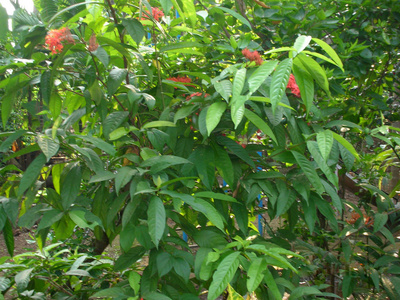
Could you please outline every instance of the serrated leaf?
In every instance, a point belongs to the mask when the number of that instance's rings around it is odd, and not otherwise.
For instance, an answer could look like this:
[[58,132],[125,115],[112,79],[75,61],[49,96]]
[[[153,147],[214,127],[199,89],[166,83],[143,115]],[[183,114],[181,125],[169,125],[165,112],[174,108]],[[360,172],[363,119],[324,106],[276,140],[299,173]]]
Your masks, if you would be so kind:
[[29,189],[32,184],[35,183],[40,174],[41,171],[46,162],[46,158],[44,154],[40,154],[39,156],[35,158],[33,162],[29,165],[22,178],[19,185],[18,192],[18,197],[21,197],[27,189]]
[[224,258],[218,266],[217,269],[213,275],[213,279],[210,286],[207,298],[209,300],[215,300],[225,290],[235,274],[237,269],[239,265],[239,258],[240,252],[233,252]]
[[160,240],[163,235],[165,229],[166,223],[166,214],[163,202],[159,197],[153,196],[150,200],[149,208],[147,212],[148,216],[148,220],[149,234],[153,242],[157,248]]
[[142,40],[145,35],[145,31],[142,24],[138,20],[134,19],[122,19],[122,24],[126,29],[128,33],[138,45]]
[[325,191],[323,186],[317,173],[309,160],[307,160],[305,156],[300,153],[296,151],[291,151],[301,169],[309,180],[316,190],[318,194],[322,194]]
[[292,65],[293,59],[291,58],[287,58],[280,63],[276,69],[274,73],[271,81],[270,90],[270,97],[272,108],[274,114],[277,106],[281,101],[282,97],[285,92],[289,79],[291,72]]
[[267,268],[267,263],[265,259],[261,258],[256,258],[251,264],[247,272],[248,276],[247,283],[246,281],[247,288],[249,292],[253,292],[259,285],[263,279],[264,278],[264,274],[263,274]]
[[245,109],[244,114],[249,121],[250,121],[266,135],[270,137],[271,139],[277,143],[276,137],[275,136],[273,132],[266,122],[253,112],[247,109]]
[[373,229],[373,233],[375,233],[379,231],[383,228],[386,223],[388,219],[388,215],[386,214],[380,213],[376,213],[374,216],[374,222]]
[[63,182],[61,186],[61,194],[60,192],[63,209],[64,208],[66,210],[71,206],[76,199],[80,191],[81,178],[82,172],[81,174],[81,169],[79,165],[75,165],[74,167],[70,169],[70,170],[63,181]]
[[327,160],[331,151],[333,144],[333,136],[332,131],[328,130],[324,130],[317,133],[317,141],[320,152],[325,161]]
[[[2,292],[6,290],[10,287],[11,281],[10,279],[4,277],[0,277],[0,292]],[[2,298],[0,296],[0,298],[1,300]],[[2,294],[0,294],[1,295],[2,297]],[[3,299],[4,300],[4,297]]]
[[125,69],[115,68],[110,71],[107,82],[108,93],[110,96],[114,94],[118,89],[121,84],[126,77],[127,73],[127,70]]
[[227,107],[227,104],[224,102],[218,102],[214,103],[208,108],[206,118],[206,122],[207,132],[209,136],[215,128],[219,123],[221,118]]
[[55,155],[56,155],[60,147],[58,139],[52,139],[52,138],[48,136],[43,134],[39,134],[37,137],[37,141],[40,148],[46,157],[47,158],[47,162]]
[[249,88],[250,93],[254,93],[261,85],[274,70],[278,63],[278,61],[267,61],[269,62],[265,62],[260,66],[258,67],[254,73],[252,73],[252,74],[248,80]]

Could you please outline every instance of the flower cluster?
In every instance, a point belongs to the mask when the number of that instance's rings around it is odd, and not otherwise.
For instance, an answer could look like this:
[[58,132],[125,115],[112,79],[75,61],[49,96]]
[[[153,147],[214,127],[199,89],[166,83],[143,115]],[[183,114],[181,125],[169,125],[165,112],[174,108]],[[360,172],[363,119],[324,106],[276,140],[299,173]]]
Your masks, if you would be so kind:
[[242,50],[242,55],[243,53],[244,57],[251,61],[254,61],[258,66],[262,64],[263,61],[258,51],[251,51],[247,48],[246,48]]
[[66,27],[58,30],[50,30],[47,35],[45,39],[45,43],[46,43],[48,49],[54,54],[56,54],[62,51],[63,47],[62,41],[66,41],[70,43],[74,44],[75,42],[69,29],[69,28]]
[[290,74],[289,80],[287,86],[295,96],[299,98],[301,97],[299,88],[296,82],[295,78],[293,74]]
[[93,33],[90,38],[89,43],[88,50],[91,52],[97,50],[97,48],[99,47],[99,43],[98,45],[96,38],[96,35]]
[[[153,18],[157,21],[160,21],[161,19],[164,15],[164,14],[160,9],[156,7],[152,7],[152,14]],[[142,19],[143,20],[149,19],[148,15],[151,13],[147,12],[146,13]]]
[[194,97],[202,97],[206,98],[206,97],[210,96],[210,95],[206,93],[204,94],[200,92],[195,92],[197,93],[193,93],[185,98],[187,99],[185,100],[190,100]]
[[166,79],[168,80],[181,83],[186,84],[191,83],[191,79],[189,77],[185,76],[179,76],[175,77],[171,77]]

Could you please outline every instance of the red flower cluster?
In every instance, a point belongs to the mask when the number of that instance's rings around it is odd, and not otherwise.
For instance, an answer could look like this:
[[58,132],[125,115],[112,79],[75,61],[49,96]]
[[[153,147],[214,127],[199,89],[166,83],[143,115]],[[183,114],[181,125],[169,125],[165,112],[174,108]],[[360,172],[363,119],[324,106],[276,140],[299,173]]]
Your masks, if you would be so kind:
[[299,98],[301,97],[299,88],[296,82],[295,78],[293,74],[290,74],[289,81],[287,85],[287,89],[288,87],[294,95]]
[[257,51],[251,51],[247,48],[246,48],[242,50],[242,53],[245,57],[246,58],[251,61],[255,61],[256,65],[261,65],[263,61],[260,55]]
[[66,41],[70,43],[74,44],[75,42],[69,29],[69,28],[66,27],[58,30],[50,30],[47,35],[45,39],[45,43],[46,43],[48,49],[54,54],[56,54],[62,51],[63,47],[62,41]]
[[191,79],[189,77],[185,76],[179,76],[175,77],[171,77],[166,79],[169,80],[185,84],[191,83]]
[[[152,7],[152,14],[153,18],[157,21],[160,21],[161,19],[164,15],[164,14],[160,9],[156,7]],[[143,18],[142,19],[142,20],[149,19],[148,15],[145,14]],[[149,14],[149,12],[147,12],[145,13]]]
[[204,94],[200,92],[195,92],[197,93],[193,93],[185,98],[187,99],[185,100],[190,100],[194,97],[202,97],[206,98],[206,97],[210,96],[210,95],[206,93]]

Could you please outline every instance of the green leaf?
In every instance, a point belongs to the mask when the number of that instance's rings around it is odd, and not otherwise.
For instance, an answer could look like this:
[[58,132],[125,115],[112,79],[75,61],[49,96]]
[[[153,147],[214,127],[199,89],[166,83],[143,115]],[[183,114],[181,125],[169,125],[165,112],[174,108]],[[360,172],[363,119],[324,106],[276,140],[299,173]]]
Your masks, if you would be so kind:
[[332,59],[342,70],[343,72],[343,66],[342,62],[337,54],[330,45],[325,42],[324,41],[317,38],[312,38],[312,40],[318,44]]
[[281,300],[282,298],[282,296],[278,288],[274,278],[268,268],[266,268],[265,271],[265,276],[264,274],[265,281],[272,294],[276,300]]
[[129,34],[133,39],[136,43],[138,45],[142,40],[145,35],[145,31],[141,22],[140,22],[136,19],[122,19],[122,24],[126,29]]
[[325,161],[327,160],[331,151],[333,144],[333,136],[332,131],[328,130],[324,130],[317,133],[317,141],[320,152]]
[[199,192],[194,194],[195,197],[202,197],[216,199],[224,201],[237,203],[237,200],[231,196],[226,194],[212,192],[210,191],[202,191],[204,192]]
[[195,165],[197,171],[202,182],[206,187],[207,189],[211,190],[215,179],[215,167],[214,152],[211,147],[207,146],[200,145],[193,153],[193,162]]
[[188,48],[198,48],[203,47],[203,45],[197,42],[175,42],[177,43],[167,45],[160,48],[159,52],[164,52],[168,51],[181,49]]
[[393,235],[388,228],[384,227],[383,226],[380,230],[380,232],[384,235],[386,239],[390,241],[393,245],[395,244],[395,240]]
[[48,162],[51,158],[52,157],[57,154],[60,146],[59,143],[58,139],[53,139],[50,137],[46,135],[42,134],[38,134],[37,139],[38,144],[42,151],[46,157]]
[[192,26],[195,27],[197,20],[197,18],[195,6],[194,2],[189,0],[183,0],[182,3],[183,10],[185,14],[189,19],[191,23]]
[[41,219],[37,228],[37,231],[48,228],[60,220],[64,215],[65,214],[61,211],[56,209],[52,209],[47,211],[43,214],[43,215],[42,219]]
[[156,292],[153,291],[153,292],[146,293],[144,296],[144,299],[149,300],[172,300],[171,298],[163,294]]
[[29,268],[18,273],[15,277],[15,282],[17,286],[17,290],[20,292],[23,292],[27,288],[30,281],[31,274],[34,269],[35,268]]
[[237,156],[255,169],[255,165],[253,161],[248,154],[245,149],[234,141],[224,136],[218,136],[217,138],[217,142],[225,146]]
[[3,236],[6,246],[7,250],[11,257],[14,255],[14,235],[12,225],[9,219],[7,218],[3,228],[2,227]]
[[238,293],[234,290],[230,284],[228,284],[227,293],[228,291],[228,296],[227,300],[244,300],[244,298]]
[[157,266],[159,278],[165,275],[171,271],[174,265],[174,259],[171,254],[170,254],[167,252],[162,252],[157,255]]
[[316,190],[318,194],[322,194],[325,191],[323,186],[318,175],[315,170],[310,161],[306,159],[306,157],[300,153],[296,151],[291,151],[301,169],[309,180]]
[[247,285],[247,289],[249,292],[253,292],[259,285],[262,281],[264,277],[264,273],[267,268],[267,263],[265,259],[261,258],[255,258],[257,259],[253,260],[248,270],[247,275],[248,273]]
[[10,93],[6,93],[1,99],[1,111],[3,126],[3,128],[6,128],[6,125],[11,112],[15,101],[16,101],[16,92],[12,92]]
[[120,189],[124,187],[132,178],[133,176],[137,174],[137,170],[131,168],[127,166],[119,168],[117,174],[115,177],[115,189],[117,194],[119,193]]
[[270,90],[270,97],[272,108],[274,114],[277,106],[281,101],[282,97],[286,90],[287,85],[290,77],[293,60],[292,58],[287,58],[280,63],[276,69],[274,73],[271,81]]
[[128,268],[134,263],[140,259],[141,259],[144,254],[146,253],[146,249],[141,246],[137,246],[132,248],[127,252],[121,255],[116,261],[114,266],[114,270],[116,271],[120,271],[124,270]]
[[218,266],[217,269],[213,275],[213,279],[210,286],[208,294],[207,300],[213,300],[217,298],[227,287],[230,282],[233,278],[239,265],[239,258],[240,252],[233,252],[224,258]]
[[93,136],[81,135],[76,135],[72,134],[71,137],[75,137],[89,142],[101,150],[113,156],[116,154],[116,151],[113,145],[108,143],[105,141],[99,138]]
[[339,181],[338,177],[329,167],[327,163],[323,158],[320,152],[319,152],[317,143],[313,141],[308,141],[307,143],[307,147],[314,159],[314,160],[330,182],[336,187],[338,188]]
[[125,299],[126,295],[124,289],[119,287],[112,287],[110,288],[102,289],[91,296],[91,298],[100,298],[111,297],[114,299],[120,297],[124,297]]
[[130,271],[128,279],[130,287],[134,290],[135,294],[138,294],[140,290],[140,285],[141,275],[135,271]]
[[292,300],[301,298],[304,296],[318,295],[322,295],[322,292],[316,288],[315,287],[307,286],[299,286],[301,287],[296,287],[292,292],[289,299]]
[[156,127],[173,127],[177,126],[172,122],[166,121],[153,121],[145,124],[142,128],[143,129],[151,128]]
[[125,69],[115,68],[110,71],[107,82],[108,92],[109,96],[113,95],[118,89],[121,84],[126,77],[127,73],[127,70]]
[[40,154],[39,156],[35,158],[31,164],[29,165],[22,178],[19,185],[18,192],[18,197],[21,197],[27,189],[29,189],[36,181],[39,176],[42,169],[46,162],[46,158],[44,154]]
[[229,186],[232,187],[234,184],[234,171],[231,159],[230,158],[228,153],[223,148],[216,144],[213,144],[215,163],[215,165],[219,173]]
[[107,38],[103,36],[97,36],[97,39],[99,43],[103,43],[102,47],[103,45],[104,47],[106,43],[107,44],[112,47],[116,50],[123,56],[127,59],[129,63],[132,63],[132,58],[129,51],[125,48],[125,45],[114,41],[114,40]]
[[228,80],[224,80],[220,81],[216,81],[214,84],[214,87],[217,92],[227,101],[228,101],[232,93],[232,82]]
[[[2,28],[2,30],[0,32],[0,40],[2,41],[6,40],[7,34],[9,32],[8,25],[8,21],[9,19],[8,14],[5,8],[0,5],[0,28]],[[1,292],[1,288],[0,290]]]
[[81,169],[79,165],[75,165],[68,173],[62,183],[61,188],[61,199],[63,208],[66,210],[73,204],[77,197],[80,191],[81,183],[81,176],[82,174]]
[[160,240],[163,235],[165,229],[166,223],[166,214],[163,202],[159,197],[153,196],[150,200],[149,208],[147,212],[148,216],[148,220],[149,234],[153,242],[157,248]]
[[328,183],[324,180],[321,179],[322,184],[323,184],[326,191],[331,198],[333,206],[337,209],[338,209],[339,213],[341,213],[343,209],[343,205],[342,201],[338,195],[338,192]]
[[207,111],[206,120],[206,124],[208,135],[210,135],[215,128],[219,123],[221,118],[227,107],[227,104],[224,102],[216,102],[211,105]]
[[329,85],[327,77],[325,72],[322,68],[316,61],[309,57],[303,54],[299,54],[296,58],[297,59],[302,63],[303,67],[303,68],[307,70],[322,89],[330,96]]
[[234,97],[232,98],[231,107],[231,118],[233,122],[235,125],[235,129],[238,127],[243,118],[245,109],[245,102],[248,100],[249,96],[248,98],[249,95],[245,96],[240,96]]
[[374,216],[374,222],[373,229],[373,233],[375,233],[381,230],[385,225],[388,219],[388,215],[386,214],[380,213],[376,213]]
[[7,138],[7,139],[2,142],[0,146],[0,152],[6,152],[10,150],[8,149],[12,146],[13,142],[28,132],[25,130],[19,130],[10,134]]
[[302,64],[298,64],[296,59],[293,65],[293,70],[296,82],[300,90],[301,97],[306,108],[307,116],[313,104],[314,94],[314,84],[313,79],[309,72],[307,70],[303,69]]
[[298,52],[294,54],[294,57],[306,48],[309,44],[312,38],[313,37],[309,36],[300,35],[296,40],[293,47]]
[[160,156],[154,156],[145,160],[141,165],[141,167],[151,167],[151,173],[154,174],[159,172],[171,166],[182,164],[192,164],[192,162],[184,158],[176,156],[170,155],[164,155]]
[[233,97],[232,101],[236,101],[233,99],[240,96],[243,89],[246,77],[247,70],[244,68],[237,71],[234,77],[233,84]]
[[40,92],[43,99],[46,104],[48,105],[50,102],[51,95],[52,89],[53,84],[51,79],[51,71],[47,70],[41,75],[40,88]]
[[334,132],[332,132],[333,134],[334,139],[335,139],[345,148],[346,148],[359,162],[360,158],[358,154],[352,145],[345,139],[341,136]]
[[248,80],[249,88],[250,93],[254,93],[261,85],[274,70],[278,63],[278,61],[267,61],[257,68],[255,72],[253,73],[252,74]]
[[104,66],[104,67],[108,67],[109,63],[109,56],[105,49],[103,47],[99,46],[96,50],[91,52],[94,56],[96,56]]
[[273,132],[266,122],[253,112],[247,109],[245,109],[244,116],[250,121],[266,135],[270,137],[273,141],[277,143],[276,137],[275,136]]
[[109,138],[110,133],[112,132],[120,126],[125,120],[128,116],[130,112],[124,111],[116,111],[118,112],[113,112],[108,115],[105,120],[103,124],[103,131],[106,138]]
[[252,30],[251,25],[248,20],[246,20],[243,16],[238,13],[237,12],[225,7],[220,6],[216,6],[213,8],[221,10],[228,13],[230,15],[234,17],[244,24],[244,25],[248,26],[249,29]]

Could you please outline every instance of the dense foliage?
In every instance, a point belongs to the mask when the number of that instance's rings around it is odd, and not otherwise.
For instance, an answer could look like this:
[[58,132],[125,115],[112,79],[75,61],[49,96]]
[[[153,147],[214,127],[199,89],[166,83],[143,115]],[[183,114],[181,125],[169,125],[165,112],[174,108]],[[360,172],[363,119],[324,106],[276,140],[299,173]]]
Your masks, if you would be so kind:
[[[292,1],[272,2],[255,1],[128,0],[78,1],[36,0],[36,14],[18,8],[13,15],[13,30],[0,35],[0,88],[2,128],[0,150],[2,155],[0,199],[0,225],[10,257],[1,258],[0,292],[22,299],[200,299],[216,299],[224,293],[228,299],[281,299],[286,295],[293,299],[368,297],[399,299],[400,263],[396,236],[400,219],[395,203],[398,186],[397,182],[384,192],[381,185],[393,177],[386,168],[396,171],[400,138],[398,125],[399,84],[400,4],[395,1],[344,1]],[[31,229],[39,251],[14,255],[13,231],[17,226]],[[348,181],[361,188],[357,202],[344,196]],[[122,251],[117,258],[109,258],[103,250],[116,239]]]

